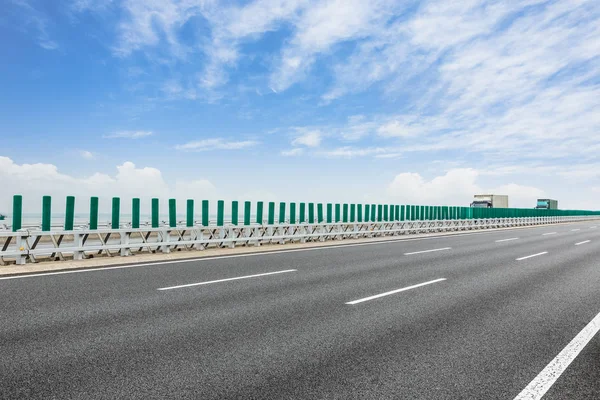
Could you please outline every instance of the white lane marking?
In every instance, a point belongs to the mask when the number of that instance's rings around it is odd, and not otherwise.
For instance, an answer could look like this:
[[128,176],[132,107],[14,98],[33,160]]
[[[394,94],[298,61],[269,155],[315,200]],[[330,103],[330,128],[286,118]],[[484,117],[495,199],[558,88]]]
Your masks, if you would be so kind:
[[571,231],[573,232],[581,230],[579,229],[572,229]]
[[535,257],[543,255],[548,254],[548,252],[543,252],[539,253],[523,257],[515,259],[518,261],[519,261]]
[[440,251],[449,250],[452,248],[450,247],[444,247],[446,248],[441,248],[428,250],[405,253],[403,254],[406,255],[410,255],[426,253],[435,252]]
[[590,227],[590,229],[596,229],[597,227],[598,226],[594,226]]
[[589,243],[592,241],[590,240],[585,240],[587,241],[583,241],[575,244],[577,246],[584,244]]
[[581,351],[597,333],[600,329],[600,313],[599,313],[542,371],[537,376],[514,400],[537,400],[541,399]]
[[544,233],[543,236],[552,235],[557,234],[557,232],[551,232],[547,233]]
[[161,291],[175,289],[204,285],[223,282],[238,280],[259,277],[278,274],[293,272],[298,271],[295,269],[288,270],[278,271],[273,272],[257,274],[245,276],[224,279],[194,283],[174,286],[161,288],[156,289]]
[[518,240],[520,238],[514,237],[516,238],[510,238],[498,240],[495,241],[496,243],[510,241]]
[[399,289],[387,292],[372,296],[352,301],[344,303],[349,305],[353,305],[364,302],[382,297],[401,292],[428,285],[446,280],[446,278],[442,278],[434,280],[414,285]]

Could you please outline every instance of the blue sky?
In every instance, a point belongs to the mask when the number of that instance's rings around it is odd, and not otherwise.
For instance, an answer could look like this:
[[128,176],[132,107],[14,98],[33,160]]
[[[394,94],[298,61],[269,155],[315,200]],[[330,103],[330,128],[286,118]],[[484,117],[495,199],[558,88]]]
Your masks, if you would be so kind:
[[193,0],[82,0],[60,1],[4,0],[0,6],[0,169],[0,209],[7,211],[12,193],[24,193],[27,207],[38,207],[41,194],[88,196],[92,195],[226,199],[421,203],[467,205],[475,192],[490,191],[510,195],[512,206],[534,207],[536,197],[558,198],[562,207],[599,209],[600,181],[600,3],[596,1],[422,1],[354,0],[332,1],[280,0],[231,1]]

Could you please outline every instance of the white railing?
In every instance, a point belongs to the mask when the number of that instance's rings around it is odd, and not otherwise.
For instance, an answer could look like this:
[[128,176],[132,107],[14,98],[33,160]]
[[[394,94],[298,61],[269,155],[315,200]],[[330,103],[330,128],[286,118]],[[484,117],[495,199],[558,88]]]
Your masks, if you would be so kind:
[[81,228],[70,231],[60,230],[42,231],[36,228],[30,229],[22,229],[16,232],[0,231],[0,265],[15,263],[20,265],[30,262],[71,259],[76,260],[101,256],[129,256],[144,253],[202,250],[212,247],[259,246],[265,244],[274,244],[318,242],[333,240],[450,232],[538,225],[594,220],[599,220],[600,216],[570,216],[568,217],[541,217],[419,221],[292,224],[261,225],[255,224],[246,226],[242,225],[178,227],[152,227],[110,229],[106,227],[95,230]]

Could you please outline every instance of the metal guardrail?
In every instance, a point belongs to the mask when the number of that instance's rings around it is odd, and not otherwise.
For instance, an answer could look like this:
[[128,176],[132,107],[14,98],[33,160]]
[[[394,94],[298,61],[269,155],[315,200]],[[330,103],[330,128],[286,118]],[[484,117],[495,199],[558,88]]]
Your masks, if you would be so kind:
[[254,225],[194,226],[122,228],[116,229],[105,228],[43,231],[39,229],[21,229],[16,232],[0,231],[0,265],[15,263],[19,265],[47,260],[79,260],[101,256],[130,256],[143,253],[201,250],[212,247],[219,248],[241,246],[259,246],[263,244],[319,242],[352,238],[363,238],[457,231],[464,231],[573,222],[588,220],[599,220],[600,216],[570,216],[558,217],[494,218],[487,219],[372,222],[293,224],[286,223],[270,225]]

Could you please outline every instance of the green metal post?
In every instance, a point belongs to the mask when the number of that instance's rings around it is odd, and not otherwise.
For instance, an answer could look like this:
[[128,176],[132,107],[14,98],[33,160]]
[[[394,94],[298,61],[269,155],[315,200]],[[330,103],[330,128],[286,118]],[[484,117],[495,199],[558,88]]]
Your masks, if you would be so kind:
[[383,220],[387,222],[389,219],[389,214],[388,205],[386,204],[387,205],[383,205]]
[[91,197],[90,200],[90,215],[89,224],[90,230],[95,230],[99,227],[98,226],[99,200],[98,197]]
[[335,206],[335,222],[337,223],[341,221],[341,205],[338,203],[336,203]]
[[140,199],[138,198],[133,198],[132,201],[132,228],[137,229],[140,227]]
[[363,222],[363,212],[362,204],[357,204],[357,222],[361,223],[362,222]]
[[43,196],[42,203],[42,231],[49,231],[51,227],[51,197],[49,196]]
[[377,220],[377,212],[376,206],[375,204],[371,204],[371,222],[376,222]]
[[217,226],[224,226],[224,200],[218,200],[217,203]]
[[317,206],[317,222],[319,223],[323,223],[324,219],[323,209],[323,205],[322,203],[318,203]]
[[187,199],[186,204],[186,226],[189,227],[193,227],[194,225],[194,200],[192,199]]
[[238,225],[239,221],[239,202],[237,201],[232,201],[232,202],[231,223],[234,225]]
[[309,224],[314,224],[315,222],[314,203],[309,203],[308,206],[308,220]]
[[331,203],[327,203],[327,223],[332,223],[333,221],[333,204]]
[[177,224],[176,217],[176,199],[169,199],[169,204],[168,202],[169,208],[169,226],[173,228],[175,228]]
[[343,223],[347,223],[348,221],[348,204],[344,203],[342,207],[343,211],[343,220],[342,218]]
[[244,225],[248,226],[249,225],[251,224],[251,202],[249,201],[245,201],[244,206]]
[[350,204],[350,222],[354,223],[355,221],[356,223],[356,204]]
[[258,201],[257,204],[257,208],[256,221],[257,223],[262,225],[264,223],[263,218],[264,204],[262,201]]
[[286,206],[285,202],[280,202],[279,213],[279,222],[280,224],[284,224],[285,222],[285,212]]
[[210,222],[209,205],[209,201],[207,200],[203,200],[202,203],[202,217],[201,215],[202,221],[202,225],[206,227],[209,226]]
[[296,224],[297,220],[296,219],[296,203],[292,202],[291,204],[290,202],[290,224]]
[[13,203],[12,226],[12,231],[15,232],[22,228],[22,195],[13,195]]
[[268,225],[273,225],[275,222],[275,203],[273,202],[269,202],[268,205]]
[[152,228],[158,228],[159,226],[159,199],[157,198],[152,198],[151,203],[151,222]]
[[389,221],[394,221],[395,219],[395,209],[394,205],[389,205]]
[[306,222],[306,203],[302,202],[301,202],[299,206],[299,223],[301,223],[301,224]]
[[116,197],[115,197],[113,198],[112,199],[112,218],[111,225],[112,229],[119,229],[120,225],[120,198]]
[[75,197],[73,196],[67,196],[66,201],[65,219],[64,224],[64,230],[68,231],[73,230],[74,224],[74,217]]
[[370,206],[371,205],[367,204],[365,206],[365,222],[370,222],[371,218],[370,217]]

